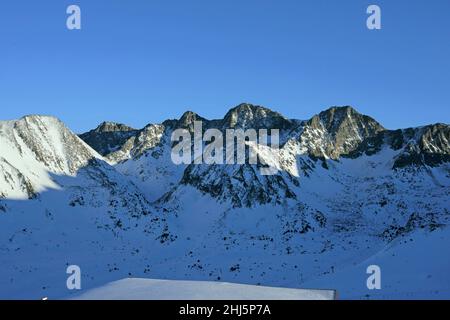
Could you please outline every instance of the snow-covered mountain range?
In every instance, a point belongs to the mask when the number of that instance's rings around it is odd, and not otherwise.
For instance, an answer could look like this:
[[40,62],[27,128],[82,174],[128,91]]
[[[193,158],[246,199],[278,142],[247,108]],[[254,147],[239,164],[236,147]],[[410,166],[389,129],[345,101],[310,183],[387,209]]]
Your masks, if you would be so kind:
[[[398,130],[387,130],[375,120],[349,107],[333,107],[307,120],[288,119],[276,112],[260,106],[241,104],[228,112],[223,119],[209,120],[189,111],[177,120],[169,120],[139,129],[106,121],[93,130],[77,136],[56,118],[44,116],[27,116],[15,121],[0,121],[0,298],[64,298],[79,293],[66,289],[66,266],[74,264],[81,267],[83,289],[89,289],[127,277],[162,279],[219,281],[280,287],[338,289],[341,298],[450,298],[450,251],[446,250],[450,239],[450,126],[445,123]],[[280,149],[267,148],[257,151],[265,163],[277,163],[278,175],[262,176],[257,165],[175,165],[171,159],[171,133],[180,127],[192,131],[195,121],[203,121],[204,130],[214,128],[223,131],[230,128],[280,130]],[[365,268],[371,264],[379,264],[384,278],[382,290],[369,291],[366,286]]]

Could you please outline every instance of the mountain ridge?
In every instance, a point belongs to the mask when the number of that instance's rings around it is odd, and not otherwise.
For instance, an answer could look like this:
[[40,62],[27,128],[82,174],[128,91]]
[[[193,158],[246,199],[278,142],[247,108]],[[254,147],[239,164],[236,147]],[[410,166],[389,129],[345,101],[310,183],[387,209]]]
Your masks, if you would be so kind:
[[[172,119],[163,121],[161,124],[148,124],[142,129],[136,130],[136,132],[142,132],[145,128],[153,126],[159,126],[175,128],[187,128],[193,130],[193,121],[200,121],[204,122],[204,129],[212,128],[225,129],[233,129],[237,124],[239,128],[245,129],[249,128],[256,129],[262,128],[269,129],[273,128],[292,132],[307,124],[307,129],[313,130],[323,130],[329,133],[328,141],[324,141],[327,150],[310,150],[311,156],[319,158],[326,157],[336,159],[343,155],[347,155],[355,151],[356,147],[348,146],[342,146],[342,141],[345,143],[351,133],[345,132],[339,132],[342,126],[345,131],[354,123],[346,124],[347,119],[355,118],[357,122],[357,129],[363,130],[363,132],[355,132],[361,135],[359,143],[366,139],[373,138],[379,133],[384,132],[390,133],[400,130],[417,130],[422,127],[437,126],[441,124],[434,124],[418,127],[392,130],[386,129],[374,119],[369,116],[360,113],[351,106],[331,107],[313,116],[308,120],[304,120],[288,119],[276,112],[264,107],[246,103],[242,103],[228,111],[222,119],[217,119],[209,120],[192,111],[187,111],[177,120]],[[269,118],[276,118],[275,123],[267,123],[259,124],[254,122],[254,114],[258,115],[256,122]],[[102,150],[93,143],[90,142],[89,132],[79,135],[93,147]],[[244,121],[248,121],[248,118],[252,120],[248,126]],[[443,128],[448,127],[447,124],[442,123]],[[119,141],[118,144],[126,142]],[[94,134],[95,130],[90,132]],[[332,149],[338,149],[333,152]],[[368,125],[367,129],[364,125]]]

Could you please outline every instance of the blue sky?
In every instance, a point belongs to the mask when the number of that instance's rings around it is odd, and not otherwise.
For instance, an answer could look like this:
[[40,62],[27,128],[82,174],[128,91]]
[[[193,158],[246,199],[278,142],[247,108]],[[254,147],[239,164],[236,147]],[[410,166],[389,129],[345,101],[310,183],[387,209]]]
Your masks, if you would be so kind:
[[[78,133],[94,127],[103,120],[118,121],[137,127],[169,118],[178,118],[188,108],[208,118],[220,118],[230,108],[242,102],[264,105],[292,118],[306,119],[332,105],[352,105],[361,112],[371,115],[388,128],[408,127],[438,122],[450,123],[450,0],[383,1],[348,0],[342,1],[304,0],[179,0],[71,0],[16,0],[1,3],[0,11],[0,119],[15,119],[27,114],[49,114],[57,116]],[[80,5],[82,12],[82,31],[69,31],[66,27],[66,7],[71,4]],[[366,9],[369,4],[378,4],[382,10],[382,31],[371,31],[366,28]]]

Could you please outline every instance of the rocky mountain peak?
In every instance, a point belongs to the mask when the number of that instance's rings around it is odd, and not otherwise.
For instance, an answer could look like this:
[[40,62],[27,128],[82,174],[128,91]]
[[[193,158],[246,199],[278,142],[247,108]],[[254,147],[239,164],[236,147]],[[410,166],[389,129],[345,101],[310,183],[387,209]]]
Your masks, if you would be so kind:
[[348,154],[356,150],[363,141],[367,139],[375,136],[380,132],[385,131],[384,127],[371,117],[361,114],[353,108],[348,105],[343,107],[333,107],[326,110],[313,117],[307,122],[302,138],[312,155],[316,157],[327,157],[335,159]]
[[140,131],[123,124],[112,122],[102,122],[97,128],[88,132],[81,134],[79,137],[99,153],[104,156],[108,155],[112,152],[116,151],[130,138],[138,133]]
[[133,131],[137,130],[133,128],[123,124],[119,123],[105,121],[100,124],[94,131],[98,133],[107,132],[125,132]]
[[[8,184],[13,191],[25,190],[29,198],[32,193],[33,185],[39,185],[31,173],[28,180],[24,178],[31,168],[38,167],[54,174],[74,175],[80,168],[85,167],[90,161],[98,157],[98,154],[81,140],[58,119],[52,116],[30,115],[15,121],[0,122],[0,143],[2,151],[1,159],[4,165],[3,169],[15,173],[9,177]],[[10,186],[15,176],[17,184],[14,188]],[[14,157],[15,154],[20,157]]]
[[341,107],[332,107],[318,114],[319,115],[312,118],[313,122],[320,121],[327,130],[332,133],[337,133],[341,130],[349,126],[355,126],[355,128],[363,131],[364,135],[372,135],[380,131],[384,131],[384,127],[371,117],[364,115],[360,113],[351,106],[345,106]]
[[246,103],[242,103],[229,111],[225,116],[222,122],[224,128],[235,128],[250,129],[248,128],[258,129],[262,128],[269,129],[287,129],[293,126],[293,122],[286,118],[279,113],[264,107]]
[[190,130],[193,129],[194,123],[196,121],[200,121],[205,122],[209,121],[200,116],[196,113],[192,111],[186,111],[181,117],[175,124],[176,128],[185,128]]

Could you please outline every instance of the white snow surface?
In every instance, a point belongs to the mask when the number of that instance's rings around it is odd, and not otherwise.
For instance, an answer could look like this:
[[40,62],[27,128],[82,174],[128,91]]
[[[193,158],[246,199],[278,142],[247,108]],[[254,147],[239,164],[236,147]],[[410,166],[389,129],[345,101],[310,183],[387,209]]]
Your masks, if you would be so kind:
[[130,278],[112,282],[98,288],[91,289],[81,294],[70,298],[77,300],[332,300],[336,298],[336,294],[334,290],[318,290],[296,289],[282,288],[237,284],[221,282],[199,281],[161,280],[149,279]]

